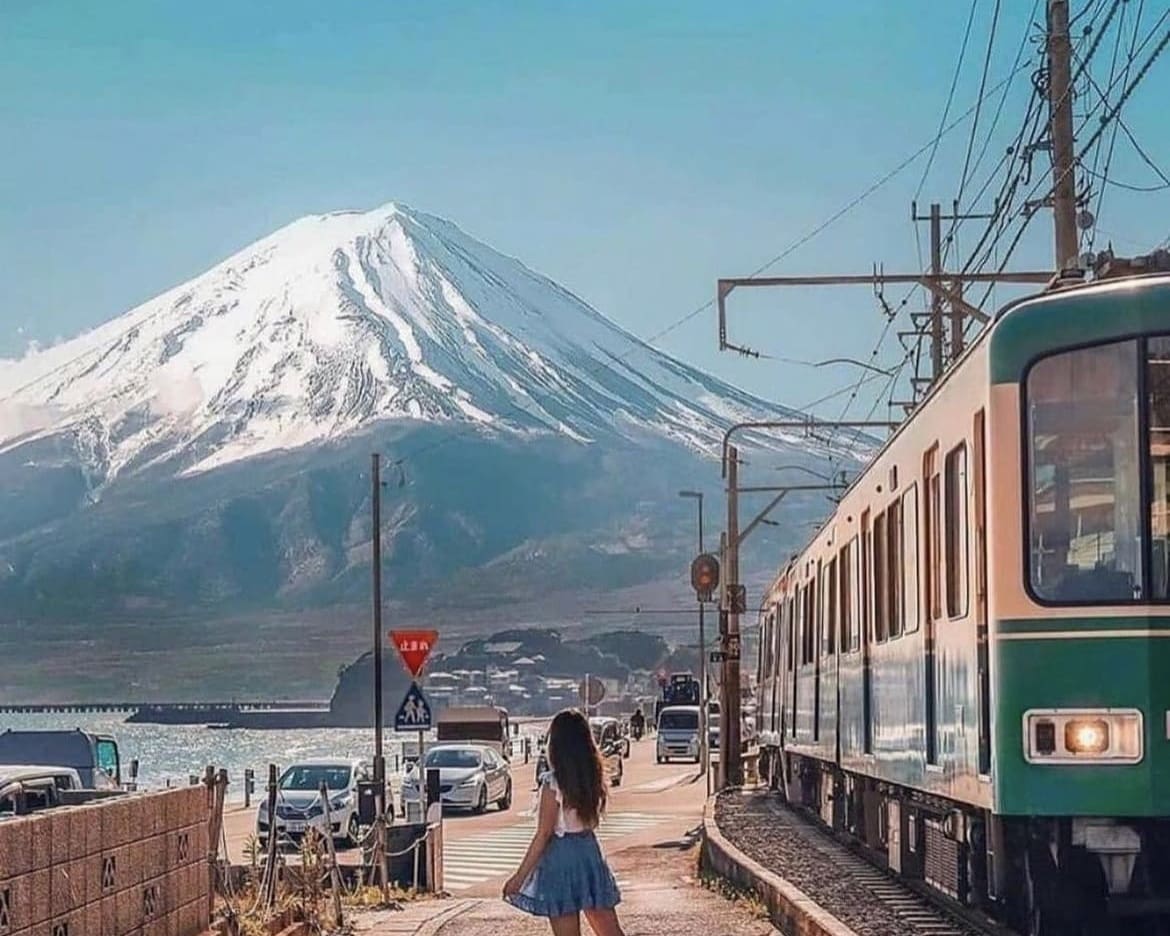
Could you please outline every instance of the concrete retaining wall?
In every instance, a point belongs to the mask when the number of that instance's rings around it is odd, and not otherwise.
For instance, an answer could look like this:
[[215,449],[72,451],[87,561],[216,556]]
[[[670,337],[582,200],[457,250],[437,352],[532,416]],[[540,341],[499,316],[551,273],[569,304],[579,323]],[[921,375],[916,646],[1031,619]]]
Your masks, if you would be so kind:
[[208,823],[211,805],[208,790],[201,785],[153,793],[137,794],[0,821],[0,936],[193,936],[207,930],[209,914]]
[[704,811],[701,867],[706,872],[724,878],[743,890],[753,894],[767,906],[772,922],[790,936],[858,936],[855,932],[823,909],[794,885],[768,870],[738,849],[720,833],[715,821],[715,796],[708,800]]

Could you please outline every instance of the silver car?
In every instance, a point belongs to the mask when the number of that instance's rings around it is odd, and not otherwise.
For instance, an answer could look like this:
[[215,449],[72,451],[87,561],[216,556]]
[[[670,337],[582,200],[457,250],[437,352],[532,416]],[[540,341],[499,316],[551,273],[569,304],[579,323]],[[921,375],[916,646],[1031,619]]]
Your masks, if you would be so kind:
[[422,772],[412,765],[402,782],[402,797],[404,804],[421,800],[421,787],[425,787],[426,770],[435,769],[439,770],[440,800],[445,807],[467,808],[479,813],[485,812],[490,802],[496,804],[500,810],[510,809],[512,801],[512,783],[508,763],[490,746],[462,743],[443,743],[430,748],[426,753]]

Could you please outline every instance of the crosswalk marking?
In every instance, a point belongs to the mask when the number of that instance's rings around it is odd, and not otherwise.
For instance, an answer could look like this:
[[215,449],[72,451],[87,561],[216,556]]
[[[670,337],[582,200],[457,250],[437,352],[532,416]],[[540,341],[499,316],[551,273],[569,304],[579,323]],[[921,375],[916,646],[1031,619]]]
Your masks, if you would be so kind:
[[[535,820],[531,818],[518,824],[456,841],[444,841],[443,851],[444,883],[446,890],[453,892],[466,890],[490,880],[507,876],[515,871],[528,848],[535,826]],[[665,815],[635,812],[624,812],[608,815],[597,830],[597,838],[603,842],[639,832],[652,827],[670,818]]]
[[643,793],[659,793],[681,785],[695,776],[694,772],[687,772],[676,774],[654,780],[631,788],[628,792]]

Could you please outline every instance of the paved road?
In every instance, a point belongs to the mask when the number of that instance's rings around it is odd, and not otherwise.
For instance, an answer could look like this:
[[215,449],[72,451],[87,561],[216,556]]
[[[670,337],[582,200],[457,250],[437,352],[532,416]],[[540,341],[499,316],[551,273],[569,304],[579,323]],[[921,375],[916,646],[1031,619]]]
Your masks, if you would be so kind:
[[[601,831],[603,846],[623,893],[619,914],[626,936],[780,936],[779,932],[750,906],[727,901],[697,884],[697,830],[705,797],[705,783],[695,778],[693,767],[654,764],[652,743],[635,744],[627,769],[627,784],[612,793],[608,823]],[[455,839],[447,848],[446,872],[454,899],[420,902],[398,912],[381,911],[357,916],[354,931],[362,936],[548,936],[548,922],[521,913],[498,899],[503,881],[519,861],[531,833],[531,824],[517,821],[487,830],[490,815],[465,822],[445,823]]]
[[[706,788],[694,765],[655,763],[653,740],[645,739],[632,745],[630,758],[625,761],[623,784],[611,791],[608,817],[599,834],[609,853],[662,835],[679,835],[679,819],[693,827],[699,821]],[[534,764],[517,763],[512,772],[515,793],[512,810],[501,811],[493,807],[480,816],[450,811],[445,815],[444,832],[446,887],[455,895],[498,894],[499,884],[518,866],[532,833],[533,821],[530,811],[535,802]],[[224,820],[229,856],[233,862],[244,862],[245,840],[255,831],[255,807],[230,809]],[[359,851],[346,849],[338,854],[343,863],[358,863]]]

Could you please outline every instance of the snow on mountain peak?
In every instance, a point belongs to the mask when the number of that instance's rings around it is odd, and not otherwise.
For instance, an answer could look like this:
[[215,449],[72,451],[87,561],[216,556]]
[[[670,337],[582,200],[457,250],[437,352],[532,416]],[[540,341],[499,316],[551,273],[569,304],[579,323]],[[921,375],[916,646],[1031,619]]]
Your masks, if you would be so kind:
[[559,433],[582,443],[607,433],[656,432],[707,452],[715,448],[726,423],[786,412],[706,376],[640,342],[561,287],[474,239],[448,221],[393,203],[368,212],[339,212],[301,218],[233,255],[205,273],[68,342],[0,364],[0,452],[46,434],[70,432],[105,478],[174,460],[178,471],[201,471],[263,453],[324,442],[378,419],[466,423],[488,432]]

